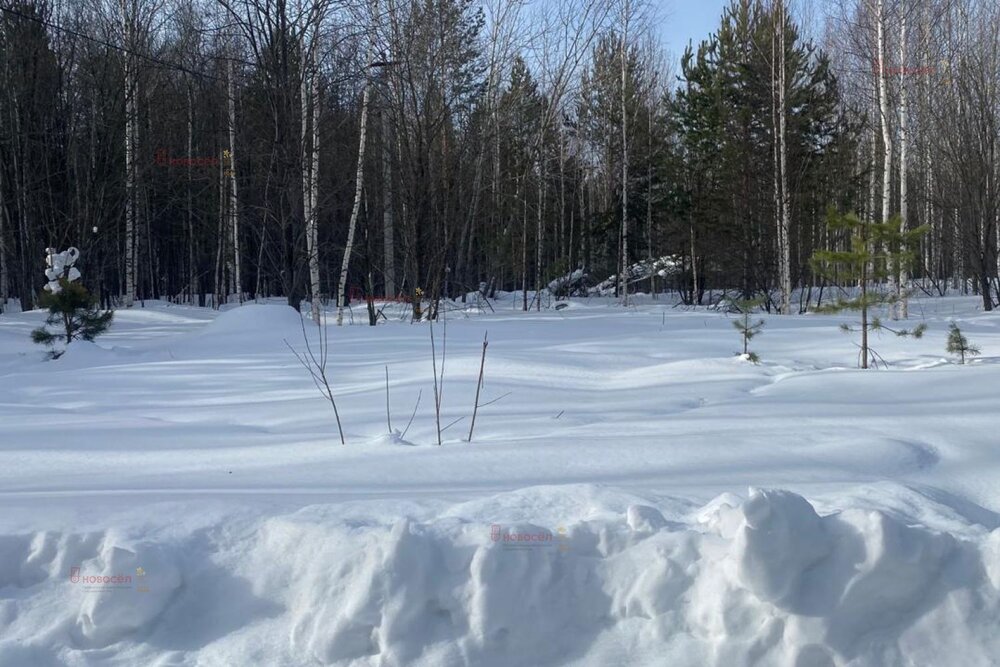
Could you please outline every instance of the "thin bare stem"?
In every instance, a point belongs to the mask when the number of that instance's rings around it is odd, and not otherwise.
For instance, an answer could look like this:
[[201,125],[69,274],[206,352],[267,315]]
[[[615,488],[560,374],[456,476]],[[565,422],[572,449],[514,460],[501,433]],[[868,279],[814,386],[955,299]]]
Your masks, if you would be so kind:
[[389,379],[389,374],[388,367],[386,364],[385,368],[386,388],[386,411],[388,431],[390,433],[392,433],[390,406]]
[[498,402],[503,399],[512,394],[512,392],[506,392],[506,393],[480,405],[479,407],[486,407],[493,404]]
[[477,384],[474,406],[470,427],[468,441],[471,442],[472,440],[476,417],[479,405],[480,392],[483,384],[484,368],[486,352],[488,344],[488,331],[484,333],[484,338],[482,348],[481,362]]
[[453,426],[463,420],[465,418],[464,416],[456,419],[443,428],[442,429],[442,433],[447,430],[452,426]]
[[420,390],[412,413],[407,425],[399,437],[405,438],[406,434],[408,431],[414,419],[418,409],[422,395],[422,390]]
[[301,365],[309,372],[314,384],[321,395],[329,401],[334,413],[342,445],[347,445],[334,395],[326,374],[326,367],[329,346],[328,339],[328,329],[324,316],[321,325],[318,346],[319,359],[314,353],[303,321],[300,317],[300,324],[306,350],[305,354],[298,352],[285,339],[284,342]]
[[440,417],[440,396],[438,386],[438,376],[436,360],[436,352],[434,335],[433,330],[433,320],[429,320],[430,337],[432,352],[432,362],[434,382],[435,409],[438,446],[442,445]]

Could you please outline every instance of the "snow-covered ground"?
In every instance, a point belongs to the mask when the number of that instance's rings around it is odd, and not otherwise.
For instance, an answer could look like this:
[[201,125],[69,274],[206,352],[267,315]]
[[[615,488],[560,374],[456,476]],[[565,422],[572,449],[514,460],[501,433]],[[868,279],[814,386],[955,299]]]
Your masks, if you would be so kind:
[[[772,317],[752,346],[764,362],[759,367],[734,357],[741,344],[727,314],[645,301],[625,311],[608,300],[573,300],[565,310],[521,313],[508,298],[486,314],[449,313],[446,328],[434,325],[438,359],[446,348],[441,421],[445,444],[436,445],[429,325],[330,326],[330,368],[348,443],[340,445],[333,414],[284,343],[303,348],[299,314],[281,305],[250,305],[222,312],[159,304],[117,312],[113,329],[96,344],[74,343],[61,359],[48,362],[27,336],[42,314],[0,315],[0,666],[101,665],[790,665],[998,665],[1000,649],[1000,315],[978,312],[975,297],[915,300],[910,313],[930,326],[923,340],[875,338],[889,370],[857,371],[854,339],[836,328],[852,315]],[[947,325],[953,319],[983,352],[975,362],[961,367],[944,354]],[[472,443],[466,441],[485,331],[490,332],[482,402]],[[386,365],[393,431],[386,421]]]

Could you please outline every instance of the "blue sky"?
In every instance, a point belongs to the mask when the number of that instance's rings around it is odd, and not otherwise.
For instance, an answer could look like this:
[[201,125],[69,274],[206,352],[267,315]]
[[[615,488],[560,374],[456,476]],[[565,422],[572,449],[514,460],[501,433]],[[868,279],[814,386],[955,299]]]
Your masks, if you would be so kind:
[[679,59],[690,39],[696,44],[717,28],[723,8],[729,4],[729,0],[653,0],[656,10],[657,20],[662,24],[657,28],[665,46],[675,59]]

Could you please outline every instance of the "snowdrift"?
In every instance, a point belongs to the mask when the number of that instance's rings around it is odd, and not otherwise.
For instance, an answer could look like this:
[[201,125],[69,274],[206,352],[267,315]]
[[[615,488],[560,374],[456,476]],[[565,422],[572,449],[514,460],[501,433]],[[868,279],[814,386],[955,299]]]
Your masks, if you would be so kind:
[[206,326],[202,335],[207,336],[221,336],[244,335],[259,336],[263,334],[284,334],[301,331],[300,316],[291,306],[274,304],[259,304],[249,303],[225,310]]
[[[219,354],[235,349],[255,352],[264,351],[287,350],[285,340],[299,348],[303,346],[303,327],[300,314],[291,306],[279,304],[264,304],[248,303],[232,307],[219,313],[217,317],[199,330],[186,336],[190,343],[188,350],[203,355]],[[306,329],[317,342],[315,326]]]
[[[822,517],[807,500],[790,492],[753,490],[742,503],[729,494],[698,510],[668,520],[665,505],[582,505],[565,514],[570,520],[558,526],[560,488],[519,491],[430,512],[389,510],[384,503],[311,506],[291,514],[229,521],[197,531],[118,529],[81,534],[49,532],[0,536],[0,665],[149,664],[170,654],[169,664],[480,665],[785,665],[794,666],[951,664],[992,665],[1000,654],[1000,530],[971,525],[958,536],[911,524],[894,513],[853,508]],[[125,575],[132,580],[102,593],[86,589],[87,583]],[[534,506],[547,525],[526,520]],[[488,523],[488,516],[505,517],[505,523]]]

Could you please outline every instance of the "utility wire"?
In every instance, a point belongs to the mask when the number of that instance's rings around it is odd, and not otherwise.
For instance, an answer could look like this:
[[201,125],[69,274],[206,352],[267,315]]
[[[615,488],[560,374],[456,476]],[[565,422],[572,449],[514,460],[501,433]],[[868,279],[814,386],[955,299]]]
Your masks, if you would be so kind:
[[[11,8],[0,6],[0,10],[11,15],[34,22],[59,32],[86,40],[120,52],[134,56],[169,69],[174,69],[192,75],[207,78],[221,83],[224,79],[155,57],[151,55],[129,49],[107,41],[60,25],[42,18],[28,15]],[[244,61],[218,56],[208,56],[220,60],[231,60],[247,65],[253,65]]]
[[[17,17],[40,24],[59,32],[86,40],[123,53],[135,56],[168,69],[174,69],[185,73],[219,82],[225,82],[225,79],[199,71],[112,43],[60,25],[51,21],[28,15],[11,8],[0,6],[0,10]],[[251,67],[257,66],[253,63],[239,59],[222,56],[206,56],[218,60],[229,60]],[[335,79],[331,82],[336,85],[358,77],[362,72],[358,71]],[[399,63],[392,61],[372,62],[365,68],[390,67]]]

